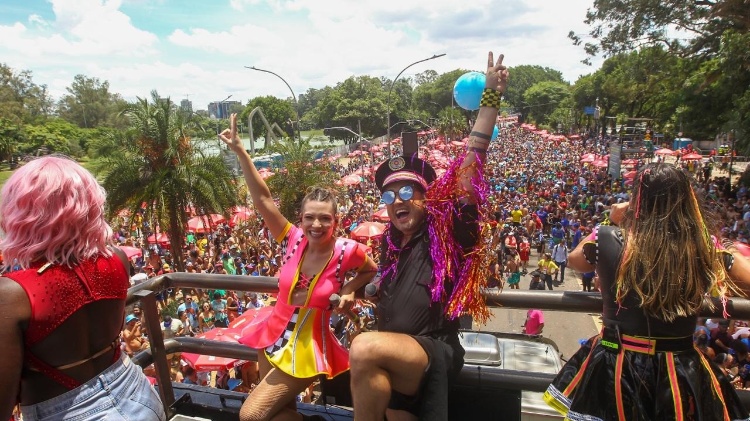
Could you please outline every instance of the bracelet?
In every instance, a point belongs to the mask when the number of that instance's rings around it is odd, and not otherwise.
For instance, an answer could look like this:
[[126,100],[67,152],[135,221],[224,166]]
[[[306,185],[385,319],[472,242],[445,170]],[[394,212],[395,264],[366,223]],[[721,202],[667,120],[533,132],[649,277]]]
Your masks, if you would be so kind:
[[492,140],[491,139],[491,136],[487,134],[480,132],[476,131],[472,131],[470,134],[470,136],[478,137],[478,138],[487,140],[488,141]]
[[501,94],[496,90],[489,88],[485,88],[483,91],[480,102],[480,106],[494,108],[499,110],[501,103]]
[[469,151],[477,153],[485,154],[487,153],[487,149],[480,148],[474,147],[469,147],[468,150]]

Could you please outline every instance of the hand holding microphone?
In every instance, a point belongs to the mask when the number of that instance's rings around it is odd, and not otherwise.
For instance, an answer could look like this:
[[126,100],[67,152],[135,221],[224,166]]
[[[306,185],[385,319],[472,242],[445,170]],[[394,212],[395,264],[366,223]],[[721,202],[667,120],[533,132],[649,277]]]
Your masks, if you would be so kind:
[[357,330],[361,330],[361,321],[360,317],[349,308],[341,307],[342,300],[340,295],[333,293],[329,298],[329,302],[333,309],[337,309],[344,314],[355,324]]

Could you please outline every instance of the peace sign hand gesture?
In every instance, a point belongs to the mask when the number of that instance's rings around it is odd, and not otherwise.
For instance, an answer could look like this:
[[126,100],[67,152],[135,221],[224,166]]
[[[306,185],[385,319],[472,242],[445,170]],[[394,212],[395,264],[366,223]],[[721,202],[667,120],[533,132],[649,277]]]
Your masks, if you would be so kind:
[[494,61],[492,52],[489,52],[488,59],[488,66],[486,76],[485,88],[489,88],[504,93],[507,87],[507,82],[509,77],[509,73],[506,66],[503,65],[504,54],[500,54],[496,63]]
[[235,112],[230,115],[230,128],[222,131],[219,136],[222,141],[231,149],[236,152],[239,150],[244,150],[244,146],[238,134],[237,127],[237,116]]

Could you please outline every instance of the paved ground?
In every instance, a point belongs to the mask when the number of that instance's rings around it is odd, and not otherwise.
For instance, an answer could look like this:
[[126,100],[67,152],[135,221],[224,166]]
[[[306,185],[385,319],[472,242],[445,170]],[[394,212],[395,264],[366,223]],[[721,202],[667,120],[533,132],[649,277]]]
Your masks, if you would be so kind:
[[[586,313],[551,311],[544,311],[545,325],[542,336],[552,339],[558,346],[563,358],[566,359],[576,352],[580,346],[579,340],[593,336],[600,330],[600,324],[599,314],[594,315]],[[485,326],[474,326],[474,330],[482,330],[515,333],[521,333],[526,316],[526,309],[516,309],[492,308],[493,316]],[[580,274],[570,269],[566,269],[564,284],[559,287],[555,287],[555,291],[582,291]],[[532,250],[532,254],[529,264],[529,272],[536,268],[538,257],[536,252]],[[520,285],[521,290],[529,290],[530,275],[523,276]],[[511,295],[514,291],[506,287],[502,293]]]

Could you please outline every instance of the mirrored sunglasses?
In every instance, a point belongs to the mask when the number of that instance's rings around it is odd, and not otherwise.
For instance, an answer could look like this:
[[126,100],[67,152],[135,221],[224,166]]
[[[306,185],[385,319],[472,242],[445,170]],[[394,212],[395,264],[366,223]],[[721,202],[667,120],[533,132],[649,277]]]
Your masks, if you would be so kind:
[[412,199],[414,194],[414,189],[412,185],[405,185],[400,188],[397,193],[392,190],[386,190],[382,193],[381,198],[386,205],[390,205],[395,202],[396,194],[398,194],[398,196],[403,202],[408,201]]

